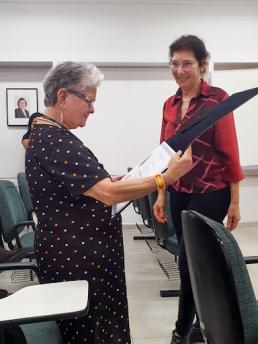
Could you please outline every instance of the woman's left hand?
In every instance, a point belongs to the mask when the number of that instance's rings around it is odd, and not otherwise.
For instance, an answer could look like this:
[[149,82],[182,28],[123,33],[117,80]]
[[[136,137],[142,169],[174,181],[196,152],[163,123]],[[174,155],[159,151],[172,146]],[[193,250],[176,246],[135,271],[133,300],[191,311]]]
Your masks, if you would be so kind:
[[237,226],[241,218],[240,214],[239,205],[237,204],[230,204],[227,215],[227,227],[230,231],[234,230]]

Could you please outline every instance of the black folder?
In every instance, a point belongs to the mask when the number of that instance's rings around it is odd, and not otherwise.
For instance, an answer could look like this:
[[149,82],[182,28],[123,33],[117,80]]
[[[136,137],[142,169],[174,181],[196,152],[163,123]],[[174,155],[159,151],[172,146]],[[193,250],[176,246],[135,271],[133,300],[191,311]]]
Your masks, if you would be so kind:
[[173,135],[170,139],[166,140],[167,144],[176,152],[179,150],[185,151],[188,146],[205,131],[219,120],[243,104],[258,94],[258,87],[239,92],[233,94],[225,100],[217,105],[201,114],[198,118],[190,122],[185,128]]

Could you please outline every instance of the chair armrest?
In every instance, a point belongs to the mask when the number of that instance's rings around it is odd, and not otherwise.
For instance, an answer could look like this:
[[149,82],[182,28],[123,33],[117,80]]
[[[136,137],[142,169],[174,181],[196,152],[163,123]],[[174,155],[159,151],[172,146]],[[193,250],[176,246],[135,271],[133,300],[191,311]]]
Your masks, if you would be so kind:
[[12,262],[10,263],[0,263],[0,271],[18,270],[24,270],[28,269],[29,270],[33,270],[37,276],[39,272],[38,267],[35,263],[31,262]]
[[0,264],[3,263],[8,263],[21,262],[24,258],[28,258],[32,259],[35,258],[35,253],[33,248],[20,248],[12,250],[8,250],[3,248],[0,248]]
[[86,314],[88,309],[88,282],[85,280],[78,280],[76,281],[60,282],[54,283],[34,285],[23,288],[11,295],[5,298],[0,300],[0,323],[1,327],[5,325],[16,325],[28,323],[32,323],[51,320],[72,318],[81,316]]
[[32,221],[24,221],[17,224],[16,223],[15,229],[17,229],[21,227],[29,226],[33,226],[31,227],[35,228],[35,222],[31,220]]
[[248,264],[253,264],[258,263],[258,256],[246,256],[245,258],[244,256],[245,263]]

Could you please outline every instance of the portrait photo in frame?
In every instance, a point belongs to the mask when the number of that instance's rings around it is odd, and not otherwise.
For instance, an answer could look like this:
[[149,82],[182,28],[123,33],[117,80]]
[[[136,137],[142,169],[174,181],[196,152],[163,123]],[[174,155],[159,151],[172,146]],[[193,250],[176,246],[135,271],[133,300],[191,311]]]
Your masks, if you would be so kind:
[[29,118],[33,113],[38,111],[38,88],[6,88],[6,98],[7,120],[7,126],[27,126]]

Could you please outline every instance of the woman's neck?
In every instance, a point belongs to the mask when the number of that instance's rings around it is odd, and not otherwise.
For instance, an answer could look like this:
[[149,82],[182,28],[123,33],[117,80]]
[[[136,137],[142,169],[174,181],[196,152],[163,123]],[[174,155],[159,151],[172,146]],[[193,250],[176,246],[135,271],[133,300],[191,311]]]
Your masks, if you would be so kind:
[[181,88],[182,90],[182,96],[183,100],[190,100],[198,95],[200,91],[201,81],[200,79],[200,82],[192,87],[190,88],[186,88],[188,89]]
[[58,123],[59,123],[64,126],[67,127],[63,122],[63,114],[61,110],[54,107],[46,107],[44,114]]

